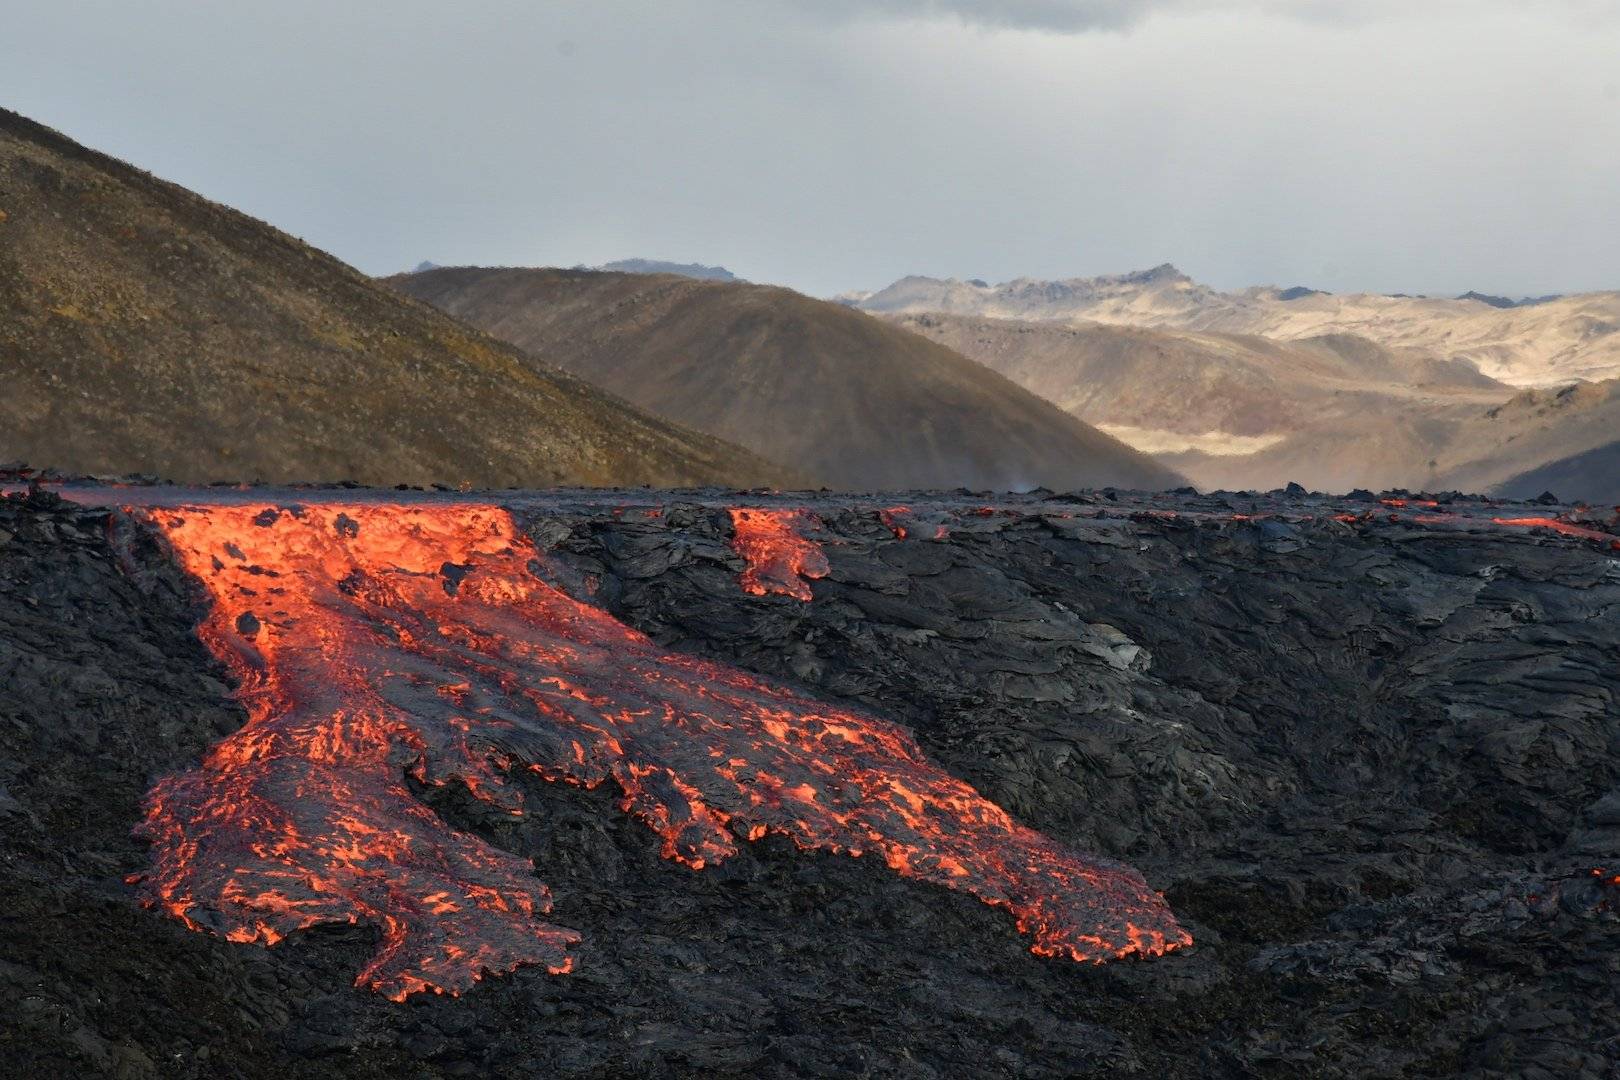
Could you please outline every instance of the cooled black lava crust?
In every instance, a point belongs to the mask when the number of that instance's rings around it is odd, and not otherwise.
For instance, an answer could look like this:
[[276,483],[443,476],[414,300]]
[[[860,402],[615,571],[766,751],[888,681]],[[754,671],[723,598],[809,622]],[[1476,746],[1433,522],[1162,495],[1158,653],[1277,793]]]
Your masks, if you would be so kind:
[[809,498],[831,568],[809,603],[742,592],[723,495],[636,493],[624,502],[663,502],[661,517],[615,512],[613,498],[511,501],[566,585],[673,648],[718,658],[911,724],[930,756],[1032,825],[1079,848],[1130,860],[1167,894],[1198,946],[1158,960],[1093,968],[1032,956],[1004,914],[863,860],[809,854],[769,839],[702,873],[660,859],[657,836],[617,810],[611,791],[528,783],[529,816],[515,822],[454,791],[433,798],[450,821],[535,862],[557,898],[553,920],[585,933],[578,972],[557,978],[532,969],[486,982],[462,999],[415,998],[399,1006],[348,984],[372,948],[365,931],[310,931],[271,949],[208,938],[136,905],[124,878],[147,864],[130,830],[153,780],[190,764],[244,718],[193,632],[198,594],[149,542],[107,512],[42,497],[0,499],[0,1074],[19,1077],[856,1076],[1620,1076],[1620,891],[1592,871],[1620,865],[1620,555],[1591,543],[1523,529],[1427,529],[1407,522],[1234,520],[1232,514],[1321,510],[1307,496],[1240,501],[1138,496],[1134,508],[1197,511],[1193,518],[1119,514],[1102,524],[1060,515],[1108,497],[1009,500],[987,515],[913,498],[917,519],[949,526],[897,538],[869,499]]

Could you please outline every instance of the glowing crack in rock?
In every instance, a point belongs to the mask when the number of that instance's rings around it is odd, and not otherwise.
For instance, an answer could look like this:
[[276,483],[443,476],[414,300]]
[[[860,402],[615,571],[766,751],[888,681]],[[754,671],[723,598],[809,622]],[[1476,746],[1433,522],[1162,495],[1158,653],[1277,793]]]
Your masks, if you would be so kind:
[[879,518],[896,539],[905,539],[909,537],[927,535],[936,540],[946,539],[950,533],[947,525],[935,522],[931,523],[919,520],[918,516],[909,506],[895,506],[878,510]]
[[770,593],[784,594],[806,601],[813,598],[807,579],[824,577],[830,572],[827,560],[819,545],[803,536],[803,531],[817,524],[808,512],[799,510],[773,510],[754,508],[735,508],[730,510],[733,527],[732,547],[748,564],[740,578],[742,589],[758,596]]
[[728,666],[664,651],[649,638],[542,581],[531,569],[539,555],[502,509],[474,505],[222,506],[140,510],[213,598],[199,636],[238,678],[248,723],[214,747],[197,769],[161,780],[148,795],[140,833],[152,842],[152,870],[137,880],[142,898],[198,930],[265,945],[318,923],[369,923],[381,929],[381,946],[356,980],[398,1000],[420,990],[459,993],[483,975],[535,963],[565,973],[578,933],[544,922],[551,900],[529,862],[453,829],[413,795],[407,776],[426,786],[459,782],[484,802],[521,815],[523,798],[507,777],[517,768],[591,787],[612,778],[627,809],[661,835],[663,855],[700,869],[737,852],[739,840],[780,833],[804,848],[878,857],[900,874],[958,889],[1011,911],[1038,953],[1089,961],[1159,953],[1191,942],[1158,894],[1129,866],[1064,850],[926,760],[908,730],[870,715],[836,708]]

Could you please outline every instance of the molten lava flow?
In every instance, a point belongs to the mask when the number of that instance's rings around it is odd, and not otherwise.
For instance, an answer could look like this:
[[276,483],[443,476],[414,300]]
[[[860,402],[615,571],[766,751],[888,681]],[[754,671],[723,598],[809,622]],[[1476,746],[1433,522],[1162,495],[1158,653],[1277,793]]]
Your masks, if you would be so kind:
[[907,730],[876,717],[832,707],[723,665],[665,652],[645,636],[540,581],[529,569],[538,555],[503,510],[478,506],[223,506],[144,512],[215,600],[199,634],[239,679],[249,722],[213,749],[198,769],[162,780],[149,794],[140,833],[152,841],[153,870],[140,881],[143,897],[196,929],[267,944],[318,922],[368,923],[382,929],[381,949],[356,980],[398,999],[424,989],[457,993],[482,975],[532,962],[566,972],[576,933],[540,921],[551,899],[526,862],[452,829],[412,795],[405,776],[430,786],[459,781],[479,800],[520,815],[522,795],[506,781],[513,767],[592,786],[611,778],[623,792],[622,806],[662,835],[664,855],[700,869],[735,853],[739,839],[779,832],[805,848],[878,856],[899,873],[964,891],[1012,911],[1038,953],[1090,961],[1163,952],[1192,940],[1138,873],[1122,864],[1067,852],[927,761]]
[[740,578],[742,589],[758,596],[770,593],[787,594],[805,602],[813,598],[807,578],[822,578],[830,571],[827,559],[817,544],[801,535],[801,531],[816,525],[808,512],[799,510],[735,509],[730,510],[734,531],[731,547],[746,560],[747,566]]
[[540,962],[556,973],[569,970],[576,932],[538,921],[552,903],[527,862],[453,830],[409,792],[403,770],[430,784],[460,777],[477,797],[515,807],[491,758],[499,754],[474,734],[474,724],[498,727],[462,714],[458,694],[472,686],[412,654],[415,637],[449,643],[420,595],[451,586],[455,567],[508,547],[509,521],[498,510],[399,511],[220,507],[146,514],[216,601],[198,634],[238,678],[249,722],[211,751],[199,769],[161,781],[148,796],[140,834],[153,841],[153,871],[141,883],[142,896],[197,929],[271,945],[293,931],[324,922],[368,923],[383,930],[381,949],[356,980],[398,999],[423,989],[457,992],[488,971]]
[[1551,529],[1563,534],[1607,544],[1620,551],[1620,539],[1609,533],[1583,527],[1561,519],[1548,517],[1504,518],[1492,518],[1495,524],[1506,526],[1523,527],[1538,527]]

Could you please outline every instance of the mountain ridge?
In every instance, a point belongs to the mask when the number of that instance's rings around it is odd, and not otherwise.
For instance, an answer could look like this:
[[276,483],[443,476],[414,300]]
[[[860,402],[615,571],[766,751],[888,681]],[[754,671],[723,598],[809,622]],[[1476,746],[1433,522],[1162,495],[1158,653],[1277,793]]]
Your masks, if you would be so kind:
[[1095,323],[1007,320],[938,314],[881,316],[962,352],[1109,433],[1168,462],[1203,487],[1271,488],[1294,480],[1321,491],[1419,484],[1430,476],[1423,464],[1431,454],[1403,460],[1404,442],[1390,428],[1457,423],[1511,399],[1514,389],[1482,375],[1466,361],[1448,361],[1417,350],[1390,349],[1351,334],[1331,334],[1289,342],[1241,334],[1165,330]]
[[605,263],[593,268],[600,271],[648,274],[666,273],[702,280],[713,280],[727,282],[735,282],[743,280],[722,266],[693,263],[681,263],[656,259],[630,258]]
[[1520,386],[1551,386],[1578,379],[1599,380],[1620,376],[1620,291],[1586,293],[1498,305],[1482,294],[1449,299],[1357,293],[1337,294],[1297,286],[1286,290],[1266,285],[1227,293],[1199,283],[1168,263],[1149,270],[1126,274],[1056,280],[1020,278],[994,285],[912,275],[871,293],[845,294],[844,302],[871,312],[890,315],[937,313],[1022,320],[1092,322],[1175,330],[1238,333],[1293,340],[1331,333],[1354,333],[1388,347],[1425,349],[1447,359],[1467,359],[1492,378]]
[[0,398],[0,457],[77,473],[158,475],[181,481],[243,480],[508,485],[767,483],[794,481],[799,474],[640,411],[565,372],[379,286],[346,264],[270,226],[92,149],[14,112],[0,110],[0,321],[0,365],[9,391]]
[[666,416],[707,429],[768,457],[801,465],[836,487],[868,488],[1153,486],[1175,487],[1183,478],[993,372],[946,348],[856,311],[775,286],[700,281],[681,277],[538,268],[452,268],[386,279],[387,283],[521,346],[565,358],[575,372]]

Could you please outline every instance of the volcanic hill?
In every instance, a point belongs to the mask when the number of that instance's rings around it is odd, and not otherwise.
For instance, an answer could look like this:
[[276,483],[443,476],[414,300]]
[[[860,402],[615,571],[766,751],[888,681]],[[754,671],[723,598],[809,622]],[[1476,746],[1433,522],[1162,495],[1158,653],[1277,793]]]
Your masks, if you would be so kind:
[[0,110],[0,379],[0,459],[93,474],[148,473],[179,481],[237,479],[476,485],[782,483],[799,477],[732,445],[653,417],[562,371],[384,288],[341,262],[261,222],[84,147],[15,113]]
[[948,348],[845,307],[776,287],[699,281],[680,277],[550,269],[448,268],[386,279],[392,286],[525,349],[558,359],[576,374],[673,421],[696,427],[847,489],[972,487],[998,489],[1104,486],[1162,489],[1184,482],[1176,473]]

